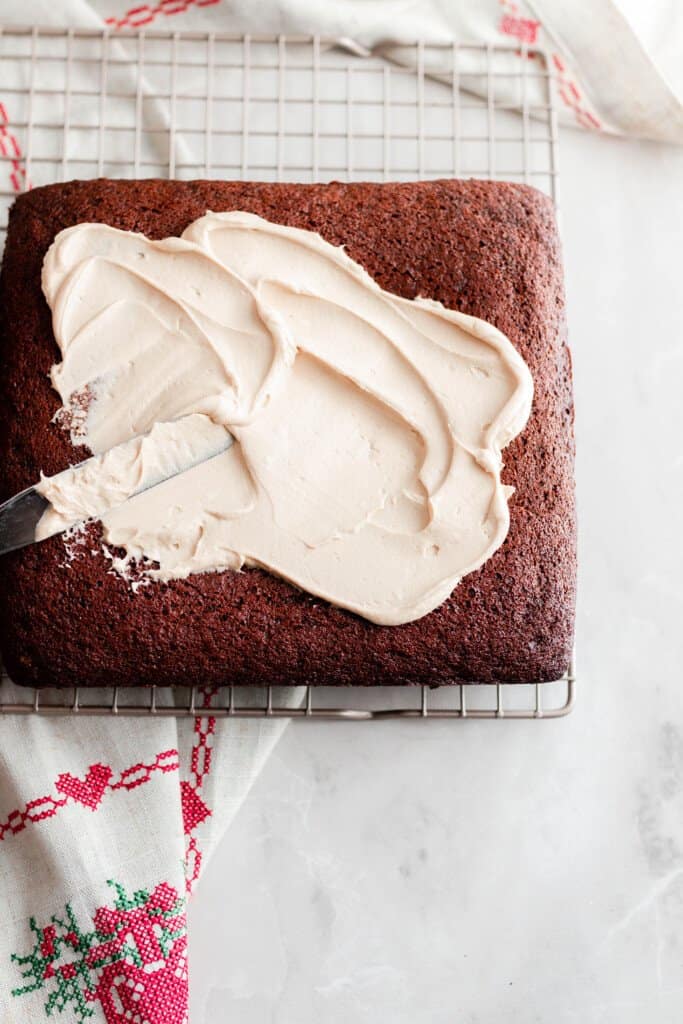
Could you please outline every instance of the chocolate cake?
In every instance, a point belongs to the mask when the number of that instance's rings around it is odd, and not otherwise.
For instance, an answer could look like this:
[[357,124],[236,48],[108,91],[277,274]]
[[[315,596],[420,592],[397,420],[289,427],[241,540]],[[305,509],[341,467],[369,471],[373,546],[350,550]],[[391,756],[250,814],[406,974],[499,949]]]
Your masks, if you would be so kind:
[[85,541],[66,549],[64,536],[55,536],[0,559],[0,621],[2,656],[10,676],[18,683],[35,685],[258,684],[443,684],[457,682],[536,682],[558,678],[568,667],[573,639],[576,570],[571,367],[566,341],[562,276],[557,230],[550,200],[530,187],[496,182],[459,181],[395,184],[282,185],[265,183],[98,180],[46,186],[19,197],[12,208],[0,286],[2,312],[0,438],[2,461],[1,500],[88,455],[53,417],[61,404],[47,373],[59,356],[41,286],[42,260],[59,230],[83,222],[99,222],[159,239],[178,234],[207,211],[249,211],[276,223],[313,230],[357,260],[383,288],[407,299],[421,295],[490,322],[507,335],[527,363],[535,382],[532,414],[524,431],[504,451],[503,483],[513,485],[508,538],[480,569],[468,575],[441,606],[426,616],[400,626],[380,626],[309,595],[261,569],[204,573],[134,589],[114,572],[98,541],[98,524],[89,525]]

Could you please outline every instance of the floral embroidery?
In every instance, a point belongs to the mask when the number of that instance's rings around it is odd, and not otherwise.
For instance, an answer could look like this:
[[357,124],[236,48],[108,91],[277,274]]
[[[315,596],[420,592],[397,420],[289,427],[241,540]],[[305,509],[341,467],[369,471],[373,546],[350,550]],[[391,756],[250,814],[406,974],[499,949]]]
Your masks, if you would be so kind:
[[134,1020],[142,1024],[187,1024],[188,1007],[187,949],[185,899],[168,883],[160,883],[152,891],[140,890],[128,896],[120,884],[110,881],[116,895],[113,905],[101,907],[95,911],[93,930],[81,929],[71,906],[67,903],[63,916],[54,915],[49,924],[40,928],[33,917],[29,923],[35,939],[34,949],[27,955],[12,954],[12,960],[20,966],[24,984],[12,991],[14,997],[44,989],[47,996],[44,1006],[47,1016],[70,1009],[80,1023],[94,1015],[93,1003],[99,1003],[108,1024],[120,1024]]

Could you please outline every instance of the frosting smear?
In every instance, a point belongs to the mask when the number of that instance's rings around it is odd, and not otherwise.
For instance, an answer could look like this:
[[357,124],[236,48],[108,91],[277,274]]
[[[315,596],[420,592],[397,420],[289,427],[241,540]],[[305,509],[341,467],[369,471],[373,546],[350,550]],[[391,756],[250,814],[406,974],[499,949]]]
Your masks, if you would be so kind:
[[[99,224],[81,224],[59,233],[45,258],[42,281],[62,359],[52,370],[52,381],[73,421],[72,439],[97,454],[159,427],[182,421],[183,444],[199,446],[215,430],[229,431],[235,442],[228,450],[106,510],[84,498],[98,481],[81,482],[77,473],[59,474],[59,500],[65,508],[102,516],[104,540],[141,562],[148,577],[168,580],[199,572],[258,565],[335,604],[386,626],[418,619],[442,603],[465,574],[479,567],[503,543],[509,527],[508,488],[501,484],[502,449],[525,427],[534,391],[529,370],[509,340],[491,325],[424,299],[405,300],[381,289],[354,260],[313,232],[281,226],[243,212],[207,214],[187,227],[182,237],[157,241]],[[120,468],[109,466],[105,489],[122,494],[138,470],[124,460]]]

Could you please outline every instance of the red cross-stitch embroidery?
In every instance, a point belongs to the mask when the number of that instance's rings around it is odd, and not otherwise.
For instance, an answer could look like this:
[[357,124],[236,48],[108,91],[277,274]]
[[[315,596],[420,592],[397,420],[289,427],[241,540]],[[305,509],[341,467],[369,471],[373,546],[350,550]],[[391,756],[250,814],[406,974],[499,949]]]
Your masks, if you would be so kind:
[[183,780],[180,785],[181,789],[181,800],[184,830],[186,835],[191,834],[197,826],[209,816],[211,812],[207,805],[189,783]]
[[89,769],[84,779],[80,779],[68,773],[60,774],[56,780],[55,787],[59,792],[79,803],[94,810],[99,806],[111,778],[112,772],[111,767],[100,764],[93,764]]
[[0,102],[0,152],[4,157],[8,157],[11,170],[9,175],[13,190],[18,193],[22,191],[25,183],[30,190],[30,183],[26,182],[26,170],[22,150],[16,135],[9,129],[10,122],[5,105]]
[[142,4],[130,9],[120,17],[110,17],[105,19],[105,25],[115,29],[138,29],[153,23],[160,16],[170,16],[185,13],[192,8],[208,7],[217,4],[221,0],[162,0],[155,4]]
[[[186,841],[185,867],[186,871],[186,891],[191,891],[200,874],[203,856],[194,830],[213,813],[200,794],[204,782],[210,773],[212,760],[212,744],[216,726],[216,716],[201,717],[197,716],[194,723],[195,741],[192,748],[190,763],[190,781],[181,781],[181,798],[184,830]],[[216,689],[207,688],[202,691],[204,709],[209,709]]]
[[91,930],[81,928],[71,906],[67,904],[63,916],[54,915],[50,923],[40,928],[32,917],[29,924],[35,938],[33,951],[25,955],[12,954],[12,960],[20,967],[23,984],[11,991],[17,997],[41,990],[48,995],[44,1007],[47,1016],[69,1009],[77,1021],[83,1022],[94,1015],[93,1005],[99,1003],[107,1024],[122,1024],[135,1021],[147,1024],[186,1024],[188,1011],[188,987],[185,901],[171,885],[163,881],[151,891],[140,890],[128,896],[122,886],[110,881],[117,895],[113,905],[97,908]]
[[[579,87],[571,77],[561,57],[556,53],[552,53],[551,58],[558,75],[558,93],[562,101],[572,112],[577,123],[586,128],[600,129],[602,125],[598,119],[587,107]],[[504,12],[498,27],[501,33],[518,39],[527,46],[537,43],[539,31],[542,27],[542,22],[520,16],[520,5],[514,0],[498,0]]]
[[502,33],[517,38],[519,41],[529,45],[536,44],[540,22],[530,19],[518,17],[511,14],[504,14],[498,27]]
[[601,129],[601,122],[584,106],[581,92],[576,83],[572,80],[562,59],[558,54],[553,53],[551,58],[558,73],[558,91],[561,99],[573,112],[577,123],[587,128]]
[[67,803],[78,803],[94,811],[98,808],[107,793],[133,789],[150,781],[157,772],[164,773],[178,771],[179,765],[178,750],[171,749],[157,754],[153,762],[147,763],[139,762],[123,770],[115,777],[111,767],[99,763],[91,765],[82,779],[67,772],[60,774],[54,783],[58,796],[48,794],[28,802],[24,808],[11,811],[5,820],[0,822],[0,842],[24,830],[28,825],[54,817]]

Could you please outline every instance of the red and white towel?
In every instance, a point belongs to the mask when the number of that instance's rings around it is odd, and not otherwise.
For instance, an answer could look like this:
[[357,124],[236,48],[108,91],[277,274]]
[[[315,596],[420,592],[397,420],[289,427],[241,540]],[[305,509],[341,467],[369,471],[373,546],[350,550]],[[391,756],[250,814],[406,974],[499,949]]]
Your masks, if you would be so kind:
[[[589,129],[683,143],[683,63],[680,59],[680,41],[683,36],[683,6],[676,0],[662,0],[648,4],[633,0],[467,0],[408,0],[399,4],[387,4],[385,0],[330,0],[318,4],[303,0],[207,0],[87,0],[35,0],[19,5],[0,0],[0,22],[93,26],[105,24],[110,30],[154,27],[158,29],[245,32],[302,32],[349,38],[369,49],[379,48],[406,62],[416,58],[399,46],[421,39],[427,42],[461,41],[539,46],[547,50],[557,73],[557,98],[561,119],[567,124]],[[506,82],[496,83],[505,96]]]
[[274,720],[217,720],[213,717],[177,720],[40,719],[33,717],[0,721],[0,1021],[36,1023],[54,1017],[64,1024],[105,1021],[109,1024],[183,1024],[187,1020],[188,994],[186,904],[214,847],[230,823],[286,725]]

